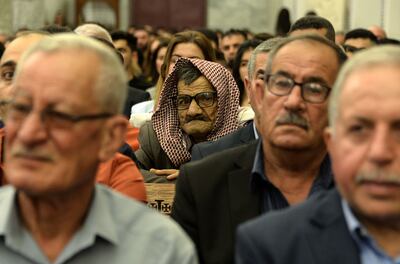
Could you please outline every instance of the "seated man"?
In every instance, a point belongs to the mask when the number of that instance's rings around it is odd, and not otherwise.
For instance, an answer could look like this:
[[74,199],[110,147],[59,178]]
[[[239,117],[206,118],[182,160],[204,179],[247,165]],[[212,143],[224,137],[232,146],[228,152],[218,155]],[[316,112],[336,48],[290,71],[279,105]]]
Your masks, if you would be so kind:
[[254,50],[251,55],[248,64],[248,76],[245,77],[245,88],[249,97],[250,104],[255,111],[255,119],[245,126],[215,141],[208,141],[197,144],[193,146],[191,154],[192,154],[192,161],[197,160],[209,155],[232,147],[250,142],[258,138],[257,131],[258,124],[257,124],[260,117],[259,114],[253,105],[254,104],[255,88],[257,82],[263,82],[268,55],[273,46],[283,39],[280,38],[273,38],[259,44]]
[[378,40],[376,36],[370,31],[362,28],[358,28],[350,31],[345,34],[345,38],[344,42],[343,47],[347,55],[347,56],[351,57],[354,53],[360,50],[371,47],[377,44]]
[[234,131],[238,128],[237,117],[239,106],[239,91],[231,74],[221,64],[203,60],[181,58],[176,64],[174,70],[165,81],[157,108],[150,122],[141,127],[139,137],[140,148],[136,152],[136,156],[146,170],[155,175],[150,175],[144,172],[145,180],[147,175],[147,182],[154,181],[166,181],[175,179],[178,175],[178,169],[180,165],[190,160],[191,156],[190,152],[192,145],[199,142],[215,140],[229,133]]
[[331,96],[329,107],[329,126],[325,132],[325,138],[331,158],[337,189],[316,197],[297,207],[282,211],[270,213],[242,225],[238,229],[236,263],[260,263],[283,264],[326,263],[399,263],[400,255],[400,148],[399,131],[400,113],[398,109],[400,102],[400,47],[383,46],[360,52],[347,62],[340,73]]
[[[141,201],[146,202],[146,195],[143,177],[133,161],[129,158],[116,152],[110,160],[100,163],[99,169],[96,177],[96,181],[104,184],[130,197]],[[12,82],[16,67],[17,66],[22,55],[27,49],[45,37],[50,37],[41,32],[26,32],[9,43],[5,52],[0,61],[0,99],[4,102],[9,102],[11,98],[12,88]],[[0,110],[0,119],[3,120],[4,118],[6,107],[2,107]],[[4,137],[3,128],[0,128],[0,140],[3,141]],[[3,144],[0,145],[0,157],[3,155]],[[1,182],[3,184],[7,183],[5,177],[2,177]],[[0,166],[4,161],[0,158]]]
[[216,153],[201,160],[184,164],[181,168],[171,215],[186,231],[196,244],[200,260],[205,263],[232,263],[235,231],[239,224],[263,213],[284,208],[302,202],[309,197],[325,191],[333,186],[329,157],[323,139],[323,132],[327,124],[327,98],[345,56],[340,48],[330,41],[317,35],[303,35],[283,40],[270,52],[263,82],[256,82],[254,101],[253,106],[259,114],[258,129],[260,140]]
[[61,34],[39,42],[29,49],[20,60],[14,81],[14,95],[9,108],[5,127],[7,136],[5,169],[10,185],[0,188],[1,225],[0,230],[0,250],[2,262],[9,263],[196,263],[195,251],[191,242],[174,223],[134,200],[126,198],[105,187],[95,184],[96,173],[99,163],[112,157],[124,140],[127,121],[122,112],[126,94],[126,79],[123,68],[114,52],[94,40],[70,34]]

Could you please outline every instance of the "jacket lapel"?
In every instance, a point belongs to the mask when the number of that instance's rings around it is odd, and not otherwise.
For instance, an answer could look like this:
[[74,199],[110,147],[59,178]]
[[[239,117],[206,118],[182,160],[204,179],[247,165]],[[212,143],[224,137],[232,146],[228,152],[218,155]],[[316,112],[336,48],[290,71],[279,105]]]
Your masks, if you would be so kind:
[[260,215],[260,195],[251,191],[250,184],[250,177],[257,145],[258,141],[244,146],[244,151],[240,151],[241,155],[239,154],[235,163],[238,168],[228,173],[228,179],[229,203],[232,220],[232,226],[235,230],[240,223]]
[[322,202],[318,204],[314,212],[310,217],[310,224],[306,227],[310,230],[306,230],[307,243],[309,244],[312,254],[315,258],[315,263],[323,263],[327,264],[331,263],[352,264],[360,264],[358,249],[355,243],[352,239],[343,215],[340,196],[336,190],[332,190],[324,197]]

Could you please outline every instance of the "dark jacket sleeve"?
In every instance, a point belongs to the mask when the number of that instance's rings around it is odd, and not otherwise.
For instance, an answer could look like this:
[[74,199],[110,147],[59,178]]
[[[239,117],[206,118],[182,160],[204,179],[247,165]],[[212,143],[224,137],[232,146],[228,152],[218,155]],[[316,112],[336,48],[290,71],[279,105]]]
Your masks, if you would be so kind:
[[199,245],[199,239],[197,218],[195,207],[196,207],[193,195],[192,186],[188,180],[185,164],[180,169],[178,180],[176,184],[176,189],[174,201],[172,209],[171,216],[186,232],[193,241],[198,249]]

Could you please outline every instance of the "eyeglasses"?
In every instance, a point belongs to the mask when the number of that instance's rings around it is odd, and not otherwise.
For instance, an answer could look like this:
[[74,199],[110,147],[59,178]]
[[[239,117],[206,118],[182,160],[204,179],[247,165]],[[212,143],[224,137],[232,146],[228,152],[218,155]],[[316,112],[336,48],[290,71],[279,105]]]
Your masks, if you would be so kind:
[[[41,119],[45,127],[49,129],[69,129],[73,124],[84,121],[89,121],[111,117],[114,114],[108,113],[103,113],[83,115],[73,115],[62,112],[50,109],[46,109],[40,112]],[[16,124],[21,125],[32,112],[32,106],[20,103],[12,102],[8,109],[8,115],[6,121],[10,121]]]
[[181,95],[177,96],[176,103],[177,101],[177,107],[179,110],[183,110],[188,109],[193,99],[195,100],[198,105],[199,106],[203,108],[212,106],[214,104],[216,97],[216,92],[201,92],[203,93],[199,93],[194,96],[185,95]]
[[290,94],[295,85],[299,85],[301,88],[301,95],[303,100],[307,102],[314,103],[321,103],[325,101],[329,94],[331,90],[331,88],[327,86],[317,82],[313,82],[297,83],[291,78],[281,74],[267,75],[267,87],[268,91],[275,95],[280,96],[285,96]]

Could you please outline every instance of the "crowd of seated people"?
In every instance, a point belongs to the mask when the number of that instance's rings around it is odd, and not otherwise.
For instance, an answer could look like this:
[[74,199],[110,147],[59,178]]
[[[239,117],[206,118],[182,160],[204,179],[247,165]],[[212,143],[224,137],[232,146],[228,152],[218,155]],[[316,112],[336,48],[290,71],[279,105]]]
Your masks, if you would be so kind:
[[387,35],[381,27],[356,28],[343,32],[335,29],[329,20],[314,14],[299,18],[284,33],[252,32],[246,29],[213,30],[205,28],[190,28],[180,31],[135,24],[127,30],[110,29],[97,22],[83,23],[73,28],[51,24],[42,28],[21,29],[0,41],[0,207],[4,213],[0,217],[0,251],[5,263],[324,263],[400,263],[400,111],[400,41]]

